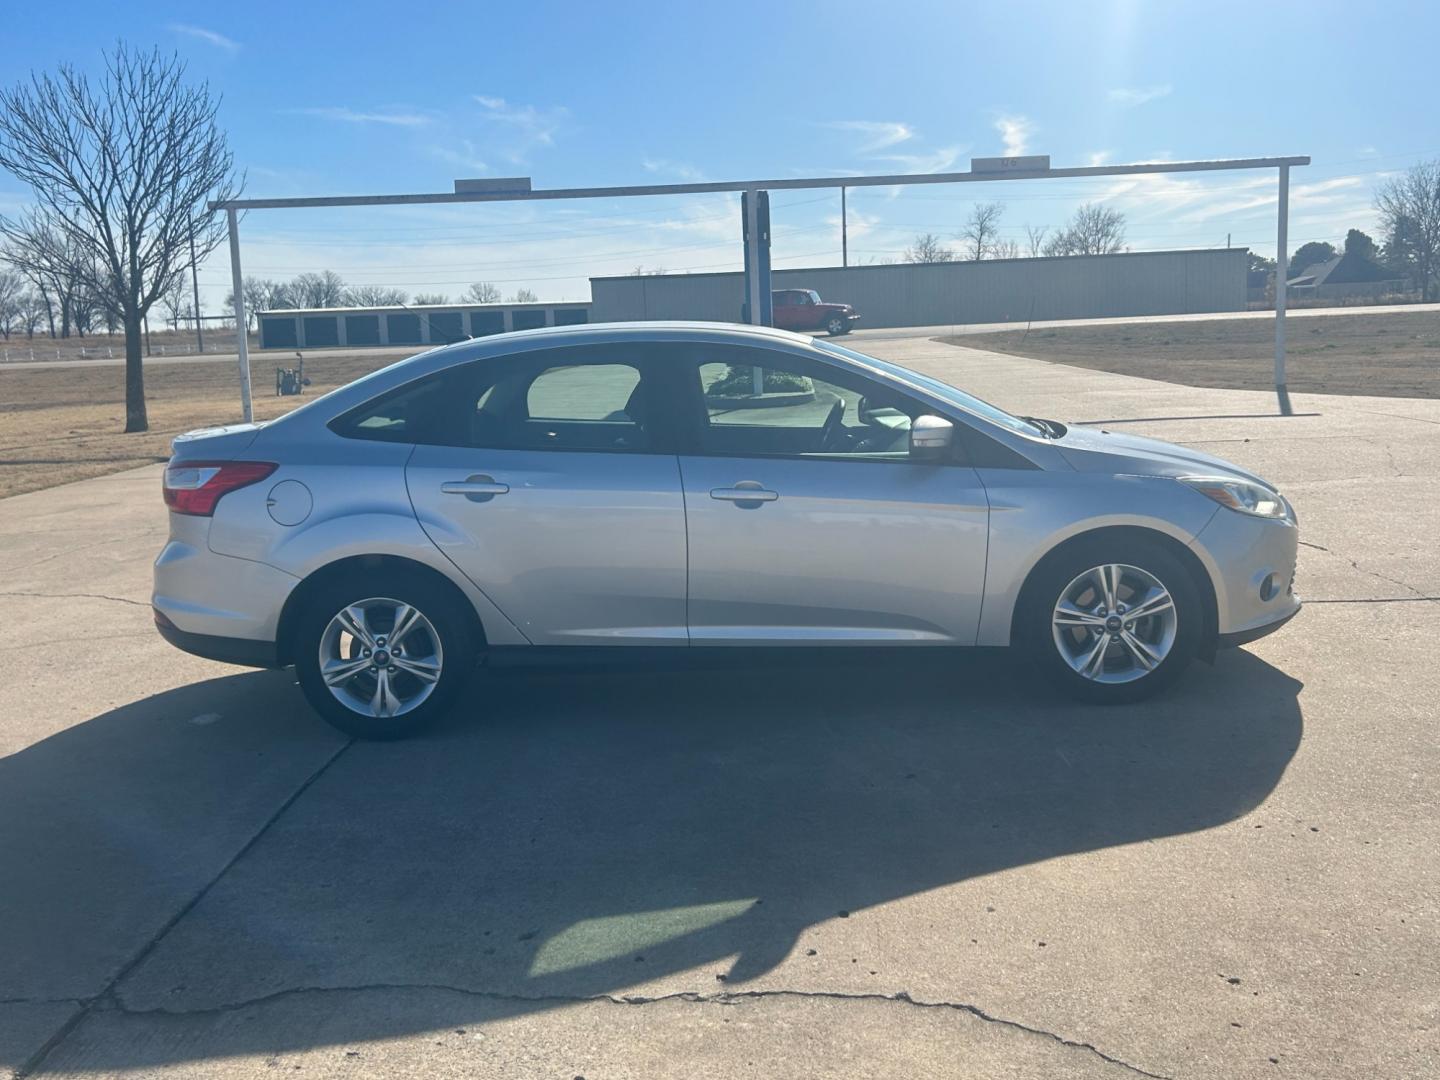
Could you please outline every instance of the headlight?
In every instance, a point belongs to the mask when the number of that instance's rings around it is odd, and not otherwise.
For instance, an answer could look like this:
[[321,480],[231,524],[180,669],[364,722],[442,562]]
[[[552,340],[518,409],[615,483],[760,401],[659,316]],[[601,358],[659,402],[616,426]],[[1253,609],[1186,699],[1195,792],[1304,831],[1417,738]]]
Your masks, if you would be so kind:
[[1264,518],[1290,520],[1291,512],[1287,502],[1277,493],[1261,485],[1233,478],[1232,477],[1180,477],[1180,481],[1214,501],[1234,511]]

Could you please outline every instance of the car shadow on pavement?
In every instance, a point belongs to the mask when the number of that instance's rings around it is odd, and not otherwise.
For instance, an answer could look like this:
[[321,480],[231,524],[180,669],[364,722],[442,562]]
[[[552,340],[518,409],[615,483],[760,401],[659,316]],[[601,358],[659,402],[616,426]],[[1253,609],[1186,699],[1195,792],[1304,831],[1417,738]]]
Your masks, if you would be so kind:
[[[191,1014],[342,989],[447,988],[475,995],[473,1022],[595,996],[741,989],[796,953],[816,926],[934,888],[1046,859],[1216,827],[1257,807],[1275,787],[1301,740],[1300,684],[1247,652],[1231,649],[1159,701],[1118,709],[1070,706],[1028,687],[991,654],[896,657],[854,651],[836,660],[706,663],[679,670],[510,669],[483,673],[448,723],[422,738],[389,744],[343,744],[309,715],[286,672],[233,675],[123,706],[0,761],[0,864],[30,867],[24,888],[7,893],[0,954],[18,960],[0,996],[88,997],[87,984],[125,972],[107,1001],[104,1024],[138,1013]],[[349,1009],[338,999],[322,1025],[225,1024],[213,1038],[88,1039],[84,1065],[99,1070],[297,1047],[309,1039],[364,1041],[455,1024],[457,1006]],[[270,799],[279,812],[255,843],[234,859],[266,817],[241,813]],[[222,869],[224,873],[173,926],[167,922]]]

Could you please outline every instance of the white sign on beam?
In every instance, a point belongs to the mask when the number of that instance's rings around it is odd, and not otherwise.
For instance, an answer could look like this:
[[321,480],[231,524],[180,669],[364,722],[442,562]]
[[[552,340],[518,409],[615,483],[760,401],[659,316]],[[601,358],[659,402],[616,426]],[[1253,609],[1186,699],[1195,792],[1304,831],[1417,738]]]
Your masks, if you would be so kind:
[[1003,172],[1031,172],[1048,171],[1050,167],[1050,155],[1033,155],[1031,156],[980,158],[972,158],[972,172],[978,173]]

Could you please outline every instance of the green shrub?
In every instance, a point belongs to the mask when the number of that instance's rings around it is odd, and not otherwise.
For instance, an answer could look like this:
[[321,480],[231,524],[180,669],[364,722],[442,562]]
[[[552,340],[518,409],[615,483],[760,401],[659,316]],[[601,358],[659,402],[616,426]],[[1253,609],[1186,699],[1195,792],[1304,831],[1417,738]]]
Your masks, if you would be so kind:
[[[705,389],[706,397],[741,397],[754,395],[753,367],[746,365],[728,365],[726,371],[710,383]],[[769,393],[802,392],[812,389],[805,378],[791,373],[766,369],[763,373],[762,392]]]

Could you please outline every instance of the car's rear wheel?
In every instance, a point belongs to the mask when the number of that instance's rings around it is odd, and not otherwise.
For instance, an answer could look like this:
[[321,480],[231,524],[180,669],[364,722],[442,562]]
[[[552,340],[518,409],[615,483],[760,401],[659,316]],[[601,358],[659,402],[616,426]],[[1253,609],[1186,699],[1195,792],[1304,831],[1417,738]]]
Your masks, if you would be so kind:
[[1198,590],[1183,564],[1158,543],[1142,540],[1100,540],[1077,543],[1043,562],[1026,587],[1019,614],[1022,643],[1052,683],[1072,697],[1098,703],[1120,703],[1144,699],[1173,683],[1197,654],[1203,622]]
[[371,739],[394,739],[417,733],[431,724],[449,707],[474,667],[475,645],[459,601],[448,589],[420,575],[395,574],[376,581],[357,573],[331,583],[309,598],[296,633],[295,665],[299,684],[313,708],[332,725],[351,735]]
[[825,328],[829,336],[839,336],[847,332],[849,327],[848,320],[841,316],[831,316],[826,320]]

